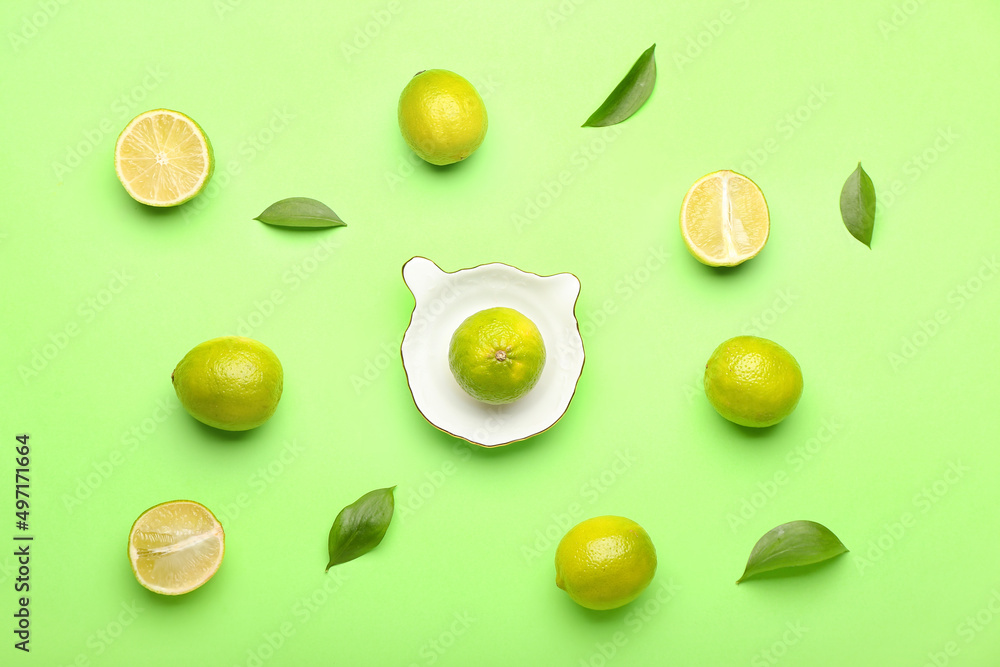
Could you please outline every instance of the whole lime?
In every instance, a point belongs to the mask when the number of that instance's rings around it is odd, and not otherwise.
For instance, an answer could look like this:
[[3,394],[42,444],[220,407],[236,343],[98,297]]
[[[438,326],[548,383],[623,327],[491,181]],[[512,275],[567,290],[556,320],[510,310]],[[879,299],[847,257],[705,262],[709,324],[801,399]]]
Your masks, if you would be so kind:
[[657,565],[656,551],[647,532],[636,522],[620,516],[600,516],[583,521],[568,531],[558,545],[555,557],[556,585],[567,592],[575,602],[590,609],[607,610],[623,606],[637,598],[653,579]]
[[480,146],[486,134],[488,123],[486,110],[482,99],[472,84],[456,73],[441,69],[431,69],[417,73],[402,90],[398,105],[398,122],[404,140],[419,157],[432,164],[445,165],[464,160]]
[[750,427],[767,427],[782,421],[795,409],[803,389],[803,379],[799,364],[787,350],[771,340],[753,336],[738,336],[724,342],[715,350],[706,364],[704,386],[709,401],[722,416],[735,423]]
[[281,397],[283,386],[283,370],[280,362],[272,350],[258,341],[246,337],[226,336],[201,343],[188,352],[175,368],[171,379],[177,395],[183,406],[193,417],[210,426],[228,431],[240,431],[252,429],[266,422],[273,414]]
[[449,367],[458,384],[470,395],[482,402],[497,405],[510,403],[522,397],[534,387],[541,376],[546,357],[545,345],[539,330],[532,321],[517,310],[503,307],[496,307],[477,312],[462,322],[452,336],[449,347]]

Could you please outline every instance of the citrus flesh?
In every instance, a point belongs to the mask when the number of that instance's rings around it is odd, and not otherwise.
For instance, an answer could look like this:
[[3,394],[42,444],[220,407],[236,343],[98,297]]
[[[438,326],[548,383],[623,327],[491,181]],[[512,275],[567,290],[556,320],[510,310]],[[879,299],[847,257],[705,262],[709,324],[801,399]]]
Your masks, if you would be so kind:
[[198,420],[210,426],[228,431],[241,431],[254,428],[266,422],[276,410],[283,388],[283,369],[275,353],[264,344],[250,338],[235,336],[225,336],[201,343],[188,352],[176,367],[171,377],[177,396],[187,411]]
[[477,312],[462,322],[453,334],[449,346],[449,367],[458,384],[470,395],[480,401],[496,405],[511,403],[528,393],[538,382],[545,364],[546,352],[542,336],[533,321],[512,308],[496,307]]
[[766,202],[760,188],[747,177],[728,170],[722,170],[706,175],[693,184],[683,200],[680,216],[680,226],[683,238],[689,250],[696,259],[709,266],[734,266],[756,256],[765,245],[769,234],[769,215]]
[[558,545],[555,557],[556,585],[567,592],[574,601],[587,608],[597,610],[609,610],[625,605],[637,598],[653,579],[657,564],[656,552],[648,533],[636,522],[620,516],[600,516],[583,521],[568,531]]
[[217,519],[206,507],[194,501],[176,500],[155,506],[145,511],[134,523],[129,534],[128,553],[133,572],[141,585],[154,592],[166,595],[180,595],[191,591],[206,583],[217,571],[224,555],[224,531]]
[[444,69],[432,69],[417,73],[402,90],[398,105],[398,122],[404,140],[420,158],[434,165],[447,165],[466,159],[481,145],[487,131],[488,119],[484,103],[474,86],[458,74]]
[[204,189],[214,170],[214,159],[211,145],[206,135],[194,120],[179,112],[165,109],[158,109],[142,113],[131,121],[119,135],[115,148],[115,165],[117,176],[131,197],[142,204],[159,207],[177,206],[191,199]]
[[752,336],[739,336],[723,342],[713,353],[707,363],[704,378],[704,388],[709,401],[721,415],[730,421],[747,427],[767,427],[782,421],[795,409],[803,390],[803,379],[799,364],[787,350],[771,340]]

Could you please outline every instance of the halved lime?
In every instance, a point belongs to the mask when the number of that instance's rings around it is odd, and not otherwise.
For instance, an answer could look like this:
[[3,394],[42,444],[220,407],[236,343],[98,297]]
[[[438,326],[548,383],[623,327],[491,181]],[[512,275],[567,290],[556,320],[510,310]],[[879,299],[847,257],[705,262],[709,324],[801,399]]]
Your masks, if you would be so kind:
[[721,170],[704,176],[693,184],[683,200],[680,216],[680,225],[683,238],[693,256],[708,266],[735,266],[756,256],[767,242],[769,231],[769,215],[766,201],[759,187],[750,179],[733,171]]
[[119,135],[115,148],[115,165],[117,176],[126,190],[135,200],[147,205],[161,207],[176,206],[189,200],[201,192],[207,184],[214,170],[214,159],[211,144],[199,125],[183,113],[165,109],[158,109],[142,113],[131,121]]
[[179,595],[192,591],[207,582],[218,570],[224,554],[224,532],[218,520],[206,507],[194,501],[178,500],[157,505],[147,510],[135,521],[129,534],[128,553],[133,572],[141,585],[154,592],[167,595]]

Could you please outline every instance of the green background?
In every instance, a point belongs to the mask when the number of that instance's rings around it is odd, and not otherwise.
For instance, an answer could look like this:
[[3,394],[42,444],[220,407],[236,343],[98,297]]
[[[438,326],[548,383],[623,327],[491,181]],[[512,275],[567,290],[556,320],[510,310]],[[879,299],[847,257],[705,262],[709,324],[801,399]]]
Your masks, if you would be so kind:
[[[1000,533],[997,529],[997,249],[996,164],[1000,9],[995,2],[706,2],[342,2],[17,0],[2,9],[3,135],[0,265],[3,277],[2,458],[0,581],[4,664],[293,665],[738,665],[993,665],[1000,654]],[[538,274],[572,271],[583,283],[577,310],[588,358],[575,398],[562,422],[537,438],[489,452],[446,436],[422,420],[407,390],[398,349],[413,303],[399,269],[414,254],[429,257],[447,271],[498,260]],[[181,410],[168,379],[177,360],[203,339],[245,333],[270,345],[285,366],[285,392],[275,417],[256,431],[231,435],[204,427]],[[206,128],[218,158],[213,183],[199,198],[175,210],[153,210],[132,202],[114,176],[114,137],[133,115],[159,106],[184,111]],[[659,570],[648,592],[628,607],[602,614],[579,608],[554,586],[554,546],[570,524],[601,513],[626,515],[646,527],[658,550]],[[146,507],[177,498],[196,499],[215,511],[227,530],[226,558],[214,580],[181,599],[156,596],[137,585],[124,554],[130,524]],[[720,419],[700,391],[702,365],[719,342],[742,332],[767,336],[791,350],[803,368],[806,389],[794,415],[773,429],[751,432]],[[723,167],[744,172],[758,182],[770,204],[772,236],[760,256],[732,271],[704,268],[687,253],[677,229],[679,202],[696,178]],[[442,170],[418,162],[398,135],[395,107],[399,92],[416,70],[449,68],[471,80],[485,97],[490,123],[485,143],[467,162]],[[811,519],[829,526],[852,551],[827,564],[735,585],[755,540],[778,523]],[[395,519],[378,550],[324,574],[327,532],[339,509],[373,488],[397,484]],[[31,654],[12,648],[14,435],[31,435]],[[659,70],[655,92],[638,115],[610,130],[579,127],[653,42]],[[839,217],[839,189],[860,159],[877,186],[879,207],[871,251],[848,235]],[[289,195],[320,198],[349,223],[347,228],[297,233],[253,221],[270,203]]]

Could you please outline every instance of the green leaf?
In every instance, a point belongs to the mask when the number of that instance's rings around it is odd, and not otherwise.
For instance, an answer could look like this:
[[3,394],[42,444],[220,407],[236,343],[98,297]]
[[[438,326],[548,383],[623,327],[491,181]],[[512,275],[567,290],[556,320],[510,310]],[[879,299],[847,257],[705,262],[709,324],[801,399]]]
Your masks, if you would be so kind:
[[760,573],[788,567],[807,565],[827,560],[848,551],[838,538],[828,529],[822,525],[811,521],[793,521],[778,526],[765,534],[753,548],[743,574],[736,583],[738,584]]
[[303,197],[293,197],[278,201],[270,206],[255,219],[270,225],[290,227],[309,228],[322,228],[340,226],[347,226],[336,213],[324,204],[314,199]]
[[652,92],[656,78],[656,68],[654,56],[655,43],[642,54],[619,84],[599,108],[588,119],[582,127],[600,127],[613,125],[622,122],[634,114],[646,101]]
[[875,189],[871,180],[859,162],[857,168],[848,178],[843,186],[840,198],[840,207],[843,221],[849,232],[857,239],[870,248],[876,208],[876,196]]
[[353,503],[343,508],[336,518],[329,534],[329,553],[330,561],[326,569],[358,558],[376,547],[382,540],[391,521],[394,509],[393,486],[368,492]]

